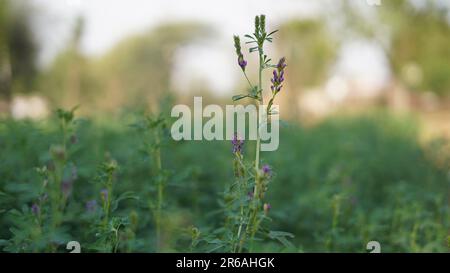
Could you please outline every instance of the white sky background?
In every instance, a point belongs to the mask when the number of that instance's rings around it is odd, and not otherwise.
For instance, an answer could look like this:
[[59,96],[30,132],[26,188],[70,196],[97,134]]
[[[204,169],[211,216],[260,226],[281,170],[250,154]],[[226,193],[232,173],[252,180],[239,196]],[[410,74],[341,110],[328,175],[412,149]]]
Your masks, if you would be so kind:
[[[32,0],[43,15],[38,33],[42,43],[41,61],[45,66],[66,43],[76,16],[82,15],[86,21],[84,36],[82,40],[82,51],[91,56],[100,56],[122,39],[135,33],[141,32],[165,22],[188,20],[195,20],[209,24],[217,30],[215,39],[204,44],[186,47],[177,55],[179,59],[174,70],[173,86],[179,90],[195,81],[204,81],[211,89],[223,94],[236,91],[232,89],[240,78],[239,70],[235,63],[232,35],[251,32],[255,14],[266,14],[269,27],[274,27],[288,19],[313,17],[321,13],[325,5],[333,5],[333,0],[318,1],[296,0],[231,0],[223,1],[201,0],[83,0]],[[345,46],[336,66],[334,74],[365,79],[369,85],[381,86],[387,82],[388,72],[385,59],[379,49],[372,44],[356,41]]]

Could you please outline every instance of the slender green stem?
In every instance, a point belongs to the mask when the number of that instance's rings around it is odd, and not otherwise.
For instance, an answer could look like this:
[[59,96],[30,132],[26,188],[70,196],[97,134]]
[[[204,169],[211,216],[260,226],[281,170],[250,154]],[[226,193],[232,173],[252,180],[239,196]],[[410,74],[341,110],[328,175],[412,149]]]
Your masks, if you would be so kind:
[[113,253],[116,253],[119,245],[120,240],[119,239],[119,230],[122,224],[120,222],[116,229],[114,230],[115,232],[115,238],[113,250]]
[[[163,194],[164,189],[163,186],[164,181],[161,179],[158,180],[157,191],[157,203],[155,215],[156,232],[157,250],[161,251],[162,246],[161,235],[161,216],[162,212]],[[160,139],[158,129],[155,129],[155,142],[156,146],[154,152],[154,156],[156,163],[156,169],[157,173],[161,174],[162,168],[161,153],[159,145],[160,145]]]
[[251,89],[252,87],[253,89],[253,85],[249,79],[245,71],[243,71],[243,73]]
[[103,220],[103,224],[104,230],[107,230],[109,221],[110,211],[111,202],[112,196],[112,174],[108,174],[107,187],[106,185],[107,193],[107,194],[104,206],[104,211],[105,215]]
[[[259,66],[258,85],[258,89],[260,93],[260,95],[259,93],[260,98],[257,102],[257,107],[259,107],[259,105],[263,104],[262,89],[262,74],[263,66],[262,68],[263,58],[262,53],[260,49],[259,60]],[[258,116],[257,135],[256,149],[255,162],[255,170],[257,174],[259,168],[260,154],[260,131],[259,133],[260,128],[259,123],[260,121]],[[256,195],[256,188],[258,187],[255,187],[255,197]]]
[[[236,252],[236,249],[240,240],[242,230],[244,219],[244,207],[241,201],[240,210],[240,222],[237,235],[236,240],[235,246],[233,248],[233,252]],[[243,196],[241,193],[240,196]]]
[[[258,118],[257,135],[255,157],[255,183],[253,197],[253,203],[250,209],[249,214],[249,220],[246,229],[246,233],[245,237],[241,240],[240,245],[240,251],[241,251],[246,238],[247,234],[251,236],[250,240],[253,241],[256,230],[255,231],[256,226],[256,222],[257,214],[259,206],[259,173],[260,151],[260,135],[259,128],[260,130],[259,121],[259,116]],[[259,100],[257,100],[257,107],[263,104],[262,87],[262,82],[263,60],[263,55],[262,46],[260,46],[259,55],[259,63],[258,84]]]
[[63,148],[64,152],[66,152],[66,149],[67,135],[66,121],[64,119],[62,122],[62,128],[63,138],[63,142],[62,140]]

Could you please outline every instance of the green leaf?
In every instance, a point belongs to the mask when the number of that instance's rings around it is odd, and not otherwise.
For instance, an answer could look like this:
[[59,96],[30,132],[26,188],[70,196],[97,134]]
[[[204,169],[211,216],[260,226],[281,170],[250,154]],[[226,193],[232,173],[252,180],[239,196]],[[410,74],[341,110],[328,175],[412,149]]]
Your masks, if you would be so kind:
[[295,246],[286,238],[294,238],[294,235],[291,233],[280,231],[270,231],[268,235],[271,239],[273,239],[277,240],[286,247],[288,248],[292,248]]
[[296,236],[293,234],[288,232],[280,231],[270,231],[269,233],[269,237],[273,238],[278,237],[286,237],[293,238]]
[[139,200],[139,197],[134,194],[133,192],[129,191],[123,193],[113,201],[111,206],[111,210],[114,211],[118,208],[120,202],[124,200],[129,199]]
[[255,38],[250,35],[247,34],[243,36],[247,38],[248,38],[252,40],[255,40]]
[[240,94],[242,95],[236,95],[232,97],[233,102],[234,101],[237,101],[244,98],[249,97],[249,95],[244,95]]
[[217,246],[212,248],[207,251],[208,253],[212,253],[212,252],[216,251],[225,246],[225,244],[221,243],[223,244],[217,244]]
[[[259,87],[255,86],[250,90],[250,96],[253,98],[257,99],[258,98],[258,94],[259,92],[258,93],[258,88]],[[263,90],[259,90],[260,91],[261,91]]]
[[268,37],[275,33],[279,31],[280,30],[275,30],[271,32],[266,36]]

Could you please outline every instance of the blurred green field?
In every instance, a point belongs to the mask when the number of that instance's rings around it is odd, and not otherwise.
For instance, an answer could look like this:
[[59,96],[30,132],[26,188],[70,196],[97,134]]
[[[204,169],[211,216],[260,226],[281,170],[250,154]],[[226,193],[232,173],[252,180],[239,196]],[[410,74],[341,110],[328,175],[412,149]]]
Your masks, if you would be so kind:
[[[259,241],[254,251],[293,252],[366,252],[366,243],[372,240],[381,242],[381,252],[446,252],[449,226],[448,191],[448,156],[443,152],[445,142],[440,140],[426,143],[419,143],[419,128],[413,118],[395,116],[382,111],[357,117],[347,116],[336,117],[310,127],[292,124],[281,129],[279,150],[272,152],[262,152],[262,160],[272,166],[274,173],[267,199],[272,204],[270,229],[291,232],[295,237],[284,244],[266,237]],[[79,119],[76,128],[78,142],[70,148],[70,161],[77,167],[77,177],[65,208],[62,223],[55,233],[39,232],[30,216],[30,208],[39,195],[43,180],[34,169],[45,165],[50,161],[49,147],[62,138],[54,120],[38,122],[2,120],[0,126],[0,250],[13,252],[48,251],[48,240],[55,242],[55,251],[66,252],[65,243],[72,240],[79,241],[83,252],[98,251],[93,245],[96,236],[92,231],[92,219],[85,207],[87,201],[100,198],[101,185],[95,179],[100,164],[107,158],[114,158],[119,166],[117,176],[114,181],[114,197],[130,191],[137,197],[120,202],[115,213],[130,220],[131,224],[120,232],[117,252],[155,252],[153,215],[147,207],[154,195],[152,180],[156,175],[152,167],[152,158],[142,151],[145,136],[131,126],[137,119],[133,114],[104,120]],[[169,139],[161,149],[163,167],[170,172],[163,208],[162,252],[208,251],[224,251],[202,243],[191,249],[189,231],[193,225],[200,230],[200,238],[223,225],[223,192],[233,180],[231,144],[227,141],[198,141],[176,142]],[[251,154],[254,145],[246,142],[244,149],[246,154]]]

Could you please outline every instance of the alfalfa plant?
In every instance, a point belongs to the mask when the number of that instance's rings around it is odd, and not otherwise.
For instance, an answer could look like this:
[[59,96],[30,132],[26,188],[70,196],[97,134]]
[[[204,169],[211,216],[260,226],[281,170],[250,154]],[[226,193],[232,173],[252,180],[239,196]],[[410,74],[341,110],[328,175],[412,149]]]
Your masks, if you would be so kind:
[[[95,239],[93,243],[88,245],[87,248],[94,251],[103,252],[119,252],[126,251],[129,244],[129,240],[133,239],[136,228],[137,216],[134,210],[130,214],[125,216],[117,212],[121,201],[128,199],[139,199],[132,191],[125,191],[118,195],[115,191],[117,180],[117,174],[119,167],[116,161],[109,157],[99,167],[98,175],[94,179],[98,186],[98,197],[87,202],[86,207],[87,213],[93,216],[92,229]],[[99,202],[96,201],[100,198]]]
[[[244,35],[249,40],[245,43],[252,46],[249,49],[249,53],[257,52],[259,58],[258,71],[258,81],[256,85],[251,82],[246,73],[247,62],[243,55],[239,36],[234,36],[234,45],[238,59],[238,63],[246,79],[249,86],[249,90],[248,94],[233,96],[233,102],[247,97],[252,99],[257,106],[263,105],[265,108],[265,113],[258,122],[257,138],[256,142],[254,168],[248,167],[244,162],[242,151],[243,141],[236,135],[232,142],[233,144],[233,152],[235,156],[234,164],[236,181],[238,190],[236,194],[240,209],[236,234],[234,240],[233,251],[241,252],[246,248],[252,252],[257,233],[262,231],[262,223],[266,220],[271,220],[268,216],[271,207],[270,203],[265,201],[265,197],[270,182],[272,178],[272,170],[270,166],[266,164],[260,168],[261,161],[260,156],[261,141],[260,130],[263,126],[269,126],[271,116],[277,114],[273,106],[276,97],[282,89],[284,80],[286,64],[286,59],[283,57],[279,59],[278,63],[272,64],[270,59],[264,51],[264,44],[267,42],[271,43],[273,39],[272,35],[278,31],[266,32],[266,20],[265,15],[255,16],[255,29],[252,35]],[[271,84],[268,103],[266,105],[263,98],[263,71],[270,68],[272,72]],[[271,238],[278,240],[287,246],[290,246],[289,242],[286,237],[294,237],[289,233],[277,231],[269,231],[264,234]],[[250,185],[250,192],[246,192]]]
[[151,180],[147,187],[148,201],[148,207],[152,213],[155,232],[155,251],[160,252],[164,250],[164,236],[163,232],[164,226],[164,209],[166,205],[164,198],[167,184],[170,174],[169,170],[163,168],[162,154],[161,150],[165,143],[168,125],[168,119],[163,112],[159,114],[152,114],[144,115],[144,118],[139,122],[133,125],[136,128],[140,131],[143,141],[143,147],[141,150],[149,161],[149,177]]
[[4,249],[14,252],[27,252],[42,251],[53,252],[57,251],[59,246],[64,245],[70,237],[67,233],[67,229],[60,226],[66,221],[65,214],[66,207],[72,193],[74,183],[77,179],[77,169],[74,163],[71,159],[71,155],[74,151],[78,141],[75,131],[76,120],[74,112],[78,108],[75,107],[68,111],[60,108],[56,112],[59,126],[58,139],[60,140],[50,146],[49,153],[49,159],[46,165],[35,169],[41,184],[38,190],[34,195],[34,201],[28,206],[23,206],[21,211],[15,210],[11,210],[11,218],[15,227],[11,228],[13,235],[8,246]]
[[[278,231],[270,231],[263,224],[271,219],[268,214],[272,206],[266,200],[266,194],[273,175],[271,167],[266,164],[261,167],[260,149],[261,145],[260,129],[264,126],[269,126],[271,122],[271,116],[277,114],[273,106],[276,97],[282,89],[285,75],[286,60],[283,56],[276,64],[272,64],[270,59],[263,49],[266,42],[272,42],[273,35],[278,31],[266,32],[266,19],[264,15],[255,16],[255,29],[252,35],[244,35],[248,40],[245,44],[250,45],[249,53],[257,53],[259,58],[258,69],[258,79],[257,84],[253,84],[247,74],[247,62],[242,51],[240,36],[234,36],[234,45],[238,63],[249,87],[249,91],[245,94],[233,96],[233,102],[246,98],[252,99],[257,109],[263,105],[264,113],[258,122],[258,126],[255,153],[255,159],[253,163],[245,162],[243,152],[244,140],[236,134],[232,140],[234,159],[234,167],[235,181],[225,193],[225,205],[226,219],[224,227],[215,232],[221,234],[220,239],[206,240],[215,245],[213,251],[218,250],[234,252],[253,251],[255,241],[261,240],[258,236],[276,239],[288,247],[292,246],[288,240],[294,236],[290,233]],[[264,103],[263,72],[268,69],[272,69],[272,74],[269,100]]]
[[49,190],[49,197],[52,210],[52,225],[56,228],[61,223],[64,210],[67,204],[68,198],[72,191],[74,182],[77,178],[77,170],[73,162],[69,161],[72,148],[78,141],[77,137],[74,133],[75,124],[76,122],[74,113],[78,106],[77,106],[68,111],[59,108],[56,112],[58,117],[61,137],[61,141],[58,145],[51,145],[50,152],[52,159],[49,165],[47,178],[49,183],[48,192]]

